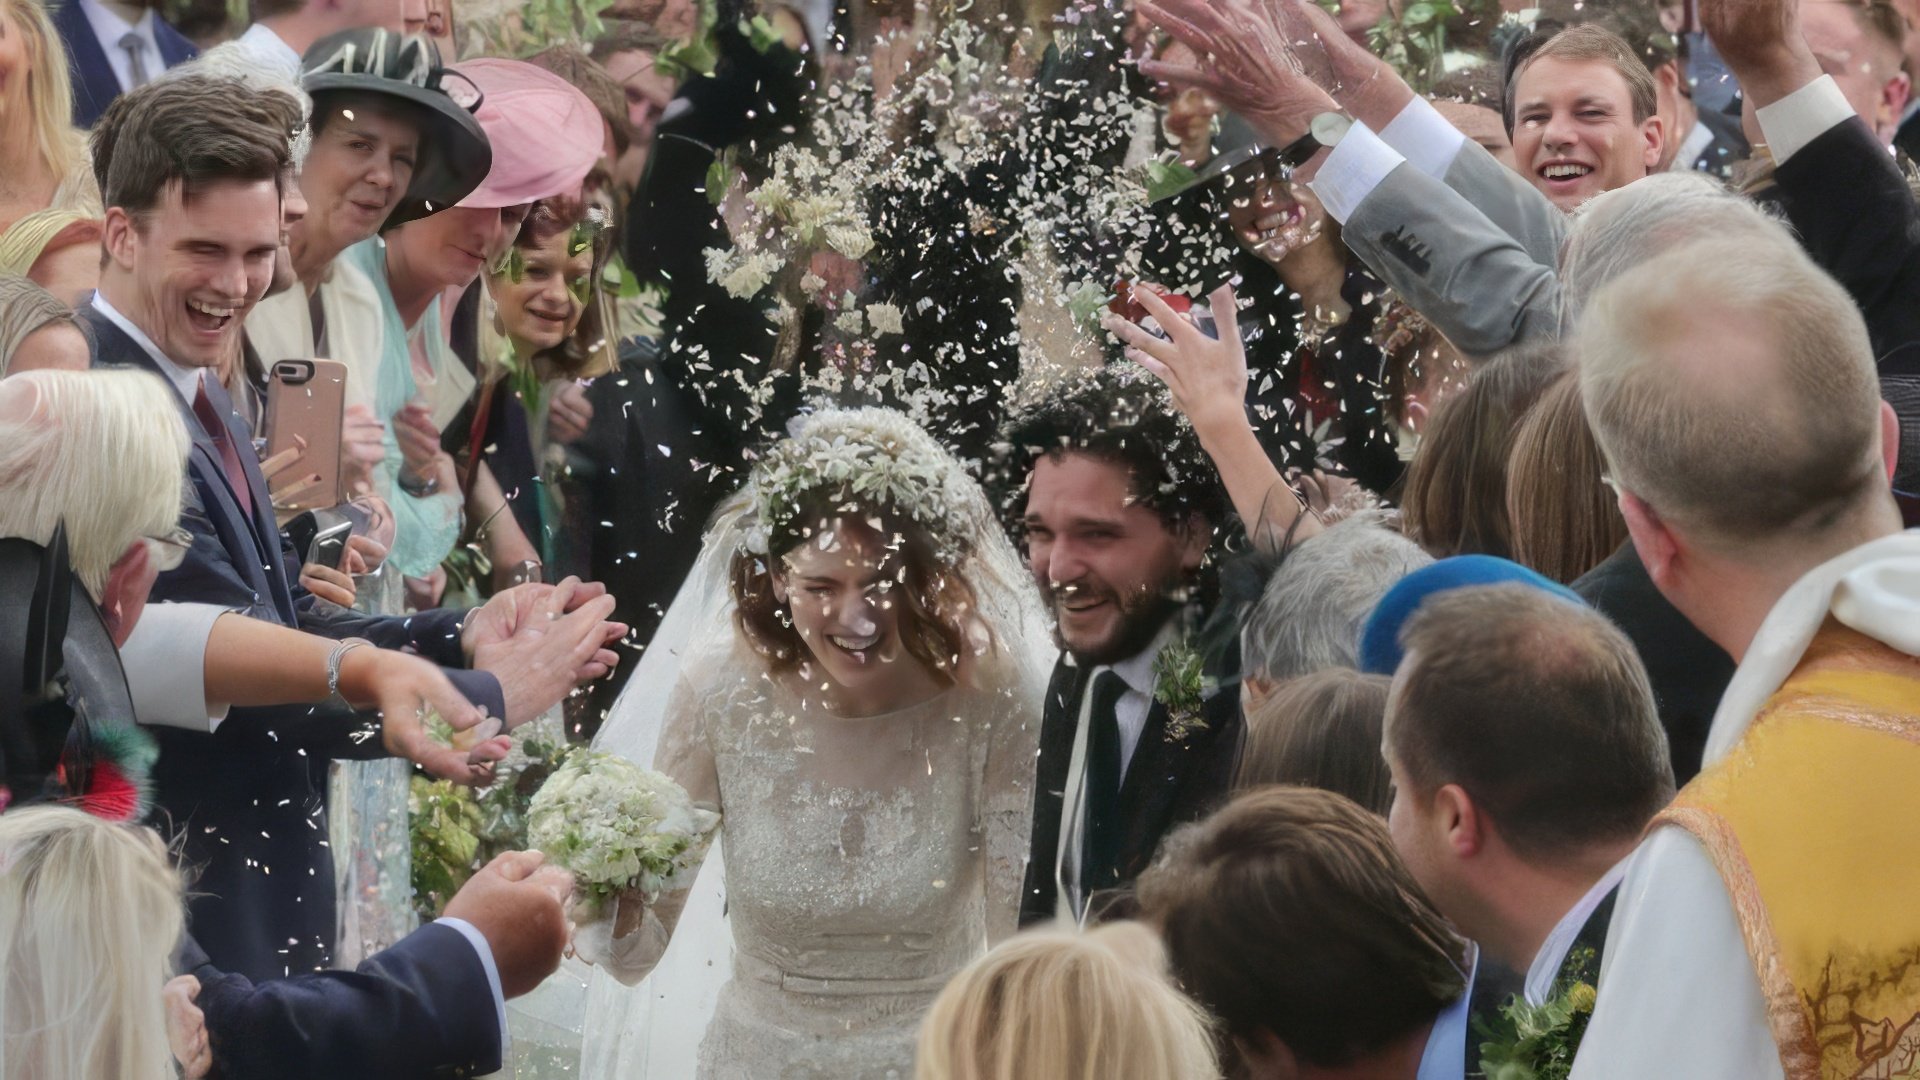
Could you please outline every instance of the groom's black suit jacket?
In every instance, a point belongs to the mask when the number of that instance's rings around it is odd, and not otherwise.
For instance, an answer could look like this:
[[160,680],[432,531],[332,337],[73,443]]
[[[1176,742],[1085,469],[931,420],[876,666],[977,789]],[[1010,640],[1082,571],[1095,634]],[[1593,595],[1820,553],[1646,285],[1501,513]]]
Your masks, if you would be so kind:
[[[1111,848],[1118,856],[1107,865],[1082,865],[1082,876],[1091,911],[1102,909],[1096,893],[1128,889],[1154,856],[1164,836],[1176,826],[1203,818],[1226,801],[1244,739],[1237,683],[1228,683],[1203,702],[1204,728],[1194,729],[1180,739],[1169,739],[1166,707],[1156,699],[1151,705],[1146,723],[1121,785],[1119,839]],[[1022,926],[1053,919],[1057,908],[1056,860],[1076,726],[1092,669],[1074,664],[1064,653],[1056,665],[1047,691],[1035,778],[1032,845],[1020,915]]]
[[[327,783],[330,760],[384,757],[377,727],[338,703],[233,709],[213,734],[151,727],[161,752],[152,773],[158,827],[180,837],[182,866],[198,875],[189,888],[189,923],[194,936],[216,967],[260,981],[329,965],[336,933],[333,865],[327,841]],[[181,566],[158,576],[151,600],[225,605],[251,617],[336,638],[360,636],[386,648],[410,648],[451,669],[463,664],[459,611],[442,610],[401,617],[368,616],[319,601],[296,586],[297,561],[278,529],[248,429],[216,382],[207,390],[245,469],[250,493],[236,492],[207,429],[169,381],[192,445],[181,525],[194,539]],[[96,367],[132,367],[166,376],[141,346],[89,304],[77,312],[92,333]],[[498,680],[483,671],[446,670],[459,692],[497,717],[505,712]],[[251,515],[239,501],[251,494]]]

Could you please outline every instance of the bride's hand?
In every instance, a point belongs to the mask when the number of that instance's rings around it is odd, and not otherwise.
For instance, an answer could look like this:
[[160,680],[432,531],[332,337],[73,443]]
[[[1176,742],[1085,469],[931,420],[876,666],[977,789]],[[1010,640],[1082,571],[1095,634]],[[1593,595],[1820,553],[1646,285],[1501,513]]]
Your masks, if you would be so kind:
[[631,886],[616,895],[612,935],[616,941],[631,936],[643,926],[649,905],[642,890]]

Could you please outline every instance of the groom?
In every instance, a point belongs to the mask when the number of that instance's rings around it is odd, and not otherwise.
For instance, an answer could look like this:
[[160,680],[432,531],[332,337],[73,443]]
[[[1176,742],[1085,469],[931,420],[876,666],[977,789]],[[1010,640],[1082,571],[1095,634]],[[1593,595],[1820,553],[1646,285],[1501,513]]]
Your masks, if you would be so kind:
[[1030,569],[1056,621],[1062,653],[1047,691],[1036,776],[1032,846],[1021,910],[1022,926],[1058,917],[1078,922],[1106,911],[1115,891],[1129,889],[1171,827],[1202,817],[1224,801],[1243,739],[1237,692],[1217,676],[1237,664],[1237,639],[1225,643],[1204,679],[1164,676],[1165,660],[1209,651],[1190,635],[1199,624],[1209,552],[1226,504],[1211,465],[1162,388],[1143,371],[1128,365],[1072,373],[1009,421],[1002,434],[1001,478],[1016,531],[1024,535]]

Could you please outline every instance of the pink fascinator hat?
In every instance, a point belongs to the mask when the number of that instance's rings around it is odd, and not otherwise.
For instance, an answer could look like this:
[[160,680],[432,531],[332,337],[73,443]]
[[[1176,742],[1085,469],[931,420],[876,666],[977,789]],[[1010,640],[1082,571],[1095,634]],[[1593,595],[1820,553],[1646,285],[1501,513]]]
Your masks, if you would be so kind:
[[521,61],[483,57],[460,62],[452,69],[472,82],[482,96],[475,116],[493,148],[492,165],[484,181],[456,205],[469,208],[495,208],[525,204],[548,198],[578,194],[588,174],[601,157],[604,141],[602,117],[585,94],[548,71]]

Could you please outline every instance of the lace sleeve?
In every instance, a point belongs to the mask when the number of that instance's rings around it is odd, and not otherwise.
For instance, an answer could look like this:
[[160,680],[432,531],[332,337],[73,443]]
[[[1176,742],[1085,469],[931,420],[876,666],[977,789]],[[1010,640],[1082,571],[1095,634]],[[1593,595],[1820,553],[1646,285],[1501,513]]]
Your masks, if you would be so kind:
[[[654,767],[682,785],[696,805],[721,808],[718,775],[707,730],[704,696],[684,675],[678,680],[667,704],[665,723]],[[665,892],[646,908],[635,924],[629,911],[624,919],[617,905],[607,970],[628,987],[637,984],[656,968],[668,945],[700,870],[694,866],[685,876],[685,886]]]
[[986,924],[989,946],[997,944],[1017,931],[1021,897],[1031,844],[1032,789],[1045,683],[1035,688],[1023,676],[985,696],[982,722],[990,725],[979,812],[985,862]]

